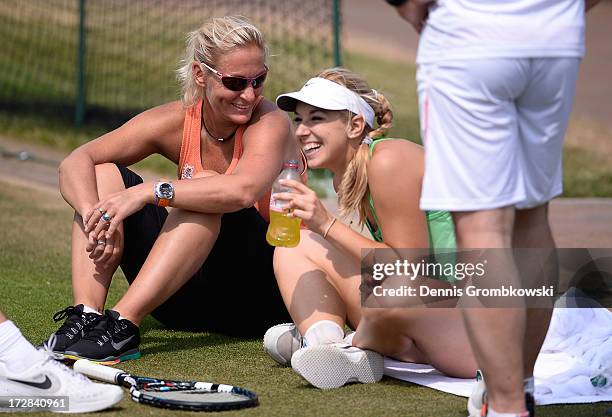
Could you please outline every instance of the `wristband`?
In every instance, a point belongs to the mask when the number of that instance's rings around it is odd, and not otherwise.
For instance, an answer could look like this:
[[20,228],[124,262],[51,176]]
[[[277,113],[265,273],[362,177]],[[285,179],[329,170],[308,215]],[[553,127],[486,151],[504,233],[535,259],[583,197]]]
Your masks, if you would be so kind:
[[324,240],[327,236],[332,226],[333,226],[337,219],[335,216],[327,227],[323,235]]

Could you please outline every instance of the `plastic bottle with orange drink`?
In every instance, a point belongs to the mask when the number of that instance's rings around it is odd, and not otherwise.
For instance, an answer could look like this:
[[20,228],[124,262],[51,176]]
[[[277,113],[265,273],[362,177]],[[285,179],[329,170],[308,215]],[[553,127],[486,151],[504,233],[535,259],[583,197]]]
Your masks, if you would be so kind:
[[290,192],[293,190],[278,183],[280,179],[288,179],[302,181],[298,172],[298,160],[289,160],[283,164],[283,169],[273,184],[272,189],[272,197],[270,201],[270,210],[269,208],[270,221],[266,236],[266,240],[270,245],[284,247],[294,247],[298,245],[300,240],[300,227],[301,219],[294,217],[288,216],[289,210],[285,208],[287,202],[273,199],[275,193]]

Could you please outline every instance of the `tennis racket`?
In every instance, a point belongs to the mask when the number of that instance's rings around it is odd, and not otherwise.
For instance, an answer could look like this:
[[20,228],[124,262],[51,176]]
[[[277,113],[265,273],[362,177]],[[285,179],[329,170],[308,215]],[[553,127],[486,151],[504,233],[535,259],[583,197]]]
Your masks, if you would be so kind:
[[198,411],[216,411],[236,409],[251,407],[258,405],[258,396],[253,392],[246,389],[229,385],[190,381],[173,381],[132,375],[122,370],[94,363],[87,360],[82,359],[75,361],[74,370],[95,379],[129,388],[131,397],[134,401],[162,408]]

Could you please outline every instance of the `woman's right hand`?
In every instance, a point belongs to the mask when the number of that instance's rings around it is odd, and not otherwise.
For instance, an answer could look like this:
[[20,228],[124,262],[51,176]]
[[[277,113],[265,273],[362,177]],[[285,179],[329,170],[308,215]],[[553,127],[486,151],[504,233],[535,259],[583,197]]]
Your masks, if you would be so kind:
[[284,186],[290,188],[292,192],[275,193],[272,197],[278,200],[286,202],[285,208],[292,211],[291,215],[300,218],[310,230],[319,234],[323,235],[333,219],[314,191],[307,186],[298,181],[283,179],[278,182]]

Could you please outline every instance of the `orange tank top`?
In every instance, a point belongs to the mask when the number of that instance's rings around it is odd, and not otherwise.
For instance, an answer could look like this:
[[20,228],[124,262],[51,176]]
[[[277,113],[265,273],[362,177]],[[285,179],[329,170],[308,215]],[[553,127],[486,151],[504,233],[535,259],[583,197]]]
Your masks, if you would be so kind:
[[[204,171],[201,161],[201,141],[200,137],[202,118],[202,99],[195,105],[190,107],[186,110],[178,169],[178,179],[188,179],[193,177],[196,173]],[[242,137],[247,125],[240,125],[235,133],[234,148],[231,162],[224,175],[228,175],[233,172],[243,152]],[[269,223],[269,209],[271,190],[268,190],[254,205],[264,219]],[[304,169],[301,174],[302,180],[305,184],[307,179],[306,172],[307,164],[305,156],[300,149],[300,155],[303,162]],[[264,97],[260,96],[257,100],[255,107],[256,108]]]

